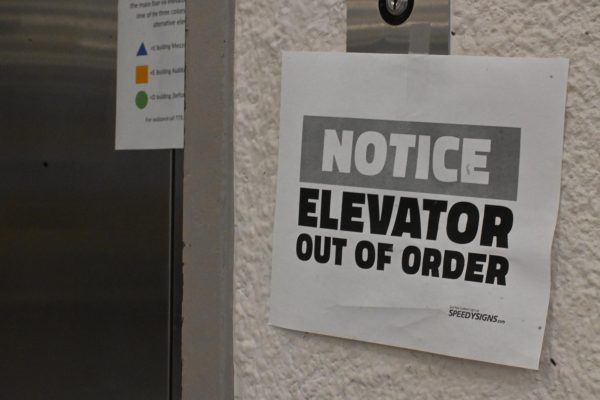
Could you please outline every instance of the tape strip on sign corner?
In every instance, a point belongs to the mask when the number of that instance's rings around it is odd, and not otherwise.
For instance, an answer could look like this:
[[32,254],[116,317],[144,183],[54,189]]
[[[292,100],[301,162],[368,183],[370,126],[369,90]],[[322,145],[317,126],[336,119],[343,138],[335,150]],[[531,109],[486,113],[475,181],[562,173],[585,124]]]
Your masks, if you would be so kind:
[[270,322],[280,327],[537,370],[549,300],[550,250],[558,211],[568,61],[563,59],[524,59],[476,57],[306,53],[285,53],[283,67],[279,168],[274,231]]

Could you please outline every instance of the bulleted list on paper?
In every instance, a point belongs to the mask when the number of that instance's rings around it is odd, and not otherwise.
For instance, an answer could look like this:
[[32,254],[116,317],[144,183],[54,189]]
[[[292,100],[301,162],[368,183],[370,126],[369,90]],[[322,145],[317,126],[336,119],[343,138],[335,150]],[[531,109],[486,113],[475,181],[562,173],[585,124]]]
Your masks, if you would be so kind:
[[161,0],[143,1],[119,0],[117,84],[116,142],[117,150],[134,149],[150,149],[183,148],[184,122],[185,40],[185,0]]

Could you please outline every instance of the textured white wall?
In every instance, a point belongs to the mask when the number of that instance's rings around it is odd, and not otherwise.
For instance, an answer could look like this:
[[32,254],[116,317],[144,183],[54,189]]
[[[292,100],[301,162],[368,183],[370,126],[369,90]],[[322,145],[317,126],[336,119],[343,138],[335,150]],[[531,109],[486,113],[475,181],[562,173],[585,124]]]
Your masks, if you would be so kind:
[[561,209],[553,250],[551,303],[544,347],[539,372],[529,371],[272,328],[267,326],[273,217],[276,184],[281,50],[320,50],[343,51],[345,47],[345,0],[303,0],[299,1],[237,0],[235,59],[235,140],[236,242],[234,294],[234,350],[237,399],[250,399],[593,399],[600,398],[600,130],[600,0],[455,0],[453,8],[453,54],[512,56],[567,57],[571,59]]

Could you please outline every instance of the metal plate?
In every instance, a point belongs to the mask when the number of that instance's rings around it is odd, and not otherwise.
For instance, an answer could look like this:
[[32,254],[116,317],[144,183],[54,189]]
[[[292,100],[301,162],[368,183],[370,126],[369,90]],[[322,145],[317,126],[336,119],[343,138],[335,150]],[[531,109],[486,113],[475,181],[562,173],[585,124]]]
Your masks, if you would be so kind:
[[347,51],[352,52],[381,53],[422,53],[448,55],[450,51],[450,0],[414,0],[414,8],[409,18],[401,25],[393,26],[384,21],[380,13],[378,0],[347,0]]
[[171,293],[173,174],[173,151],[114,152],[115,85],[117,2],[113,0],[0,0],[0,277],[0,398],[15,400],[57,399],[66,400],[167,400],[170,396]]

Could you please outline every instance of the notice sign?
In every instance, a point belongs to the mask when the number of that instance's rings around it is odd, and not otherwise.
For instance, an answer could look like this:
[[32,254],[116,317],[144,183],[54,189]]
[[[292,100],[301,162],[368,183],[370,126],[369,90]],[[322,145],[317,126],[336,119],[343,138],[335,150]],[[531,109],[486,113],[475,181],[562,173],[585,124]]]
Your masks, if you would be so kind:
[[185,0],[119,0],[118,34],[117,94],[116,133],[116,149],[148,149],[183,148],[184,134],[184,89],[185,67]]
[[514,59],[475,57],[304,53],[285,53],[283,67],[278,186],[274,233],[270,324],[274,326],[537,370],[550,298],[550,251],[558,212],[568,59]]

